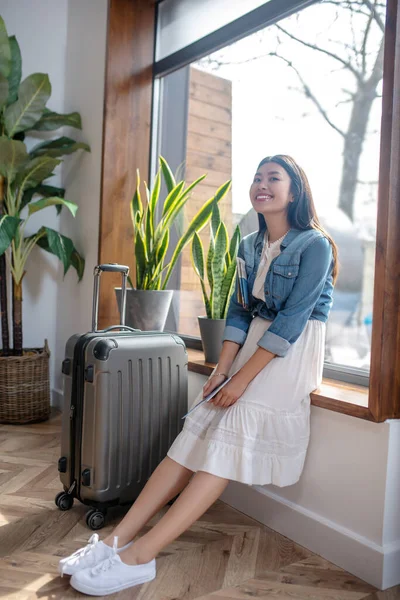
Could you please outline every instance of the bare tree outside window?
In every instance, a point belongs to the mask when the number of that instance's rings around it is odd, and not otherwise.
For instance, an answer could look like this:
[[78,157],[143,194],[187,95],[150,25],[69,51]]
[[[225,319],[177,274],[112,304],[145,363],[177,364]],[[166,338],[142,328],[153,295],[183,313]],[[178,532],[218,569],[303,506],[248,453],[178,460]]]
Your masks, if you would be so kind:
[[[353,222],[354,214],[354,203],[357,185],[377,185],[377,181],[363,181],[358,178],[360,161],[366,136],[372,106],[375,99],[381,96],[379,89],[383,74],[383,62],[385,15],[385,3],[367,0],[325,0],[323,4],[335,6],[335,12],[332,26],[344,19],[350,23],[351,38],[339,39],[337,27],[331,38],[328,30],[325,38],[312,41],[303,38],[296,30],[301,13],[288,20],[286,26],[279,24],[258,33],[260,45],[274,45],[274,48],[235,62],[238,64],[258,60],[267,56],[278,59],[295,72],[300,85],[299,90],[311,102],[322,118],[343,139],[343,161],[338,206]],[[296,63],[296,58],[290,57],[285,52],[288,38],[310,51],[310,65],[313,65],[313,54],[320,53],[331,63],[333,69],[345,70],[352,76],[354,88],[350,89],[342,89],[342,97],[333,108],[337,108],[341,104],[349,104],[351,108],[348,123],[344,126],[336,121],[332,107],[327,107],[319,98],[318,90],[307,82],[307,69]],[[217,71],[225,64],[224,51],[206,57],[200,61],[198,65]]]
[[[256,150],[274,154],[291,147],[295,157],[311,176],[316,203],[322,222],[338,243],[341,268],[327,334],[326,359],[331,362],[369,370],[375,245],[379,141],[383,67],[385,4],[380,0],[325,0],[198,61],[195,66],[232,81],[233,122],[233,214],[243,224],[244,234],[255,228],[254,216],[245,206],[246,188],[241,182],[244,176],[240,168]],[[238,122],[248,123],[248,128],[242,127],[235,131]],[[239,147],[247,144],[251,146],[244,151]],[[265,98],[264,106],[257,95]],[[259,126],[254,117],[255,112],[259,118]]]
[[[187,101],[186,131],[180,159],[190,179],[206,171],[210,181],[232,178],[232,191],[224,208],[224,217],[229,228],[239,223],[243,236],[258,228],[258,219],[249,201],[248,189],[258,163],[266,155],[290,153],[308,174],[319,218],[339,247],[340,272],[334,291],[334,300],[327,326],[326,345],[326,362],[335,365],[334,371],[351,371],[349,376],[365,383],[370,364],[378,180],[385,16],[385,0],[323,0],[241,39],[165,77],[165,85]],[[176,330],[184,334],[199,336],[196,320],[202,309],[198,282],[191,280],[192,266],[183,260],[176,297]],[[165,103],[164,122],[168,122],[176,105]],[[205,186],[193,200],[193,204],[203,201],[209,191]],[[178,81],[179,77],[189,83],[186,89]]]

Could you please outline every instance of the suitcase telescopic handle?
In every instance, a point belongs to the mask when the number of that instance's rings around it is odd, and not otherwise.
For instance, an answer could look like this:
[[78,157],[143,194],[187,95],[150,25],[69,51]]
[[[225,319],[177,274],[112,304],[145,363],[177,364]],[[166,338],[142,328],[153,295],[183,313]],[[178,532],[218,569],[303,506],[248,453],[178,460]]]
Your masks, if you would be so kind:
[[120,273],[128,275],[129,273],[129,268],[128,266],[120,265],[116,263],[108,263],[106,264],[101,264],[95,267],[95,273],[96,275],[96,271],[101,272],[120,272]]
[[120,272],[122,276],[121,305],[120,309],[121,319],[120,327],[125,327],[126,301],[126,284],[129,273],[129,267],[115,263],[97,265],[94,269],[94,280],[93,301],[92,324],[92,331],[97,332],[98,320],[99,294],[100,288],[100,276],[102,272]]

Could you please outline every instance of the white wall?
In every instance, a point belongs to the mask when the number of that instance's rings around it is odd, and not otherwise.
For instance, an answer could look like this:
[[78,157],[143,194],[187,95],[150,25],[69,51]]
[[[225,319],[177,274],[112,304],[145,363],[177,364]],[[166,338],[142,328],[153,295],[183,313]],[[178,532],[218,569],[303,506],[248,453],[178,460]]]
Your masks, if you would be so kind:
[[385,543],[392,543],[400,539],[400,420],[394,420],[389,422],[392,432],[389,441],[387,469],[387,477],[388,485],[385,500],[385,518],[383,536]]
[[[378,587],[384,589],[400,583],[400,422],[393,421],[377,424],[312,406],[311,415],[311,438],[304,470],[300,481],[291,487],[279,488],[271,485],[261,486],[249,486],[237,483],[230,483],[222,498],[226,502],[314,552]],[[189,406],[207,379],[201,375],[189,373]]]
[[391,429],[388,448],[387,477],[383,534],[383,542],[387,548],[388,558],[384,565],[384,581],[391,582],[392,578],[392,573],[397,573],[397,580],[400,581],[400,420],[394,420],[390,422],[390,429]]
[[73,237],[86,260],[84,279],[78,285],[75,271],[68,273],[66,279],[58,285],[57,309],[58,317],[55,350],[56,364],[54,384],[55,391],[63,389],[60,366],[63,359],[66,339],[75,332],[87,332],[91,326],[93,278],[93,269],[98,261],[100,194],[105,67],[107,14],[108,0],[69,0],[68,15],[67,45],[65,67],[65,108],[67,112],[78,110],[81,114],[83,125],[82,139],[87,140],[91,147],[91,153],[84,156],[75,155],[64,168],[63,182],[68,192],[68,197],[79,205],[79,211],[75,220],[68,214],[61,225],[61,232]]
[[[56,3],[51,0],[43,0],[34,3],[30,0],[1,0],[0,13],[5,22],[9,35],[16,35],[22,54],[23,79],[34,72],[48,72],[52,86],[52,94],[47,106],[58,112],[64,112],[65,66],[68,0],[60,0]],[[23,281],[23,323],[24,347],[34,347],[43,346],[43,341],[47,337],[51,351],[55,348],[57,309],[57,284],[60,280],[61,276],[58,260],[51,255],[35,249],[27,264],[27,272]],[[34,233],[42,224],[58,230],[60,224],[54,207],[33,216],[27,229],[27,234]],[[61,184],[62,173],[58,170],[57,176],[52,180],[56,186]],[[51,361],[53,369],[54,359],[53,353]],[[37,35],[41,30],[43,34]]]
[[45,224],[72,238],[78,250],[86,257],[86,269],[83,281],[78,284],[76,272],[71,268],[64,280],[62,266],[58,259],[38,249],[34,250],[28,263],[23,286],[23,320],[24,346],[42,346],[44,338],[48,339],[51,352],[51,384],[54,404],[60,403],[59,391],[61,387],[60,366],[63,358],[65,342],[72,333],[89,330],[91,324],[92,274],[98,253],[99,210],[106,40],[107,0],[34,0],[1,0],[0,13],[5,21],[9,35],[15,34],[21,48],[23,63],[23,78],[34,72],[48,72],[52,86],[52,95],[47,106],[58,112],[79,111],[82,117],[83,130],[65,129],[52,132],[51,137],[66,135],[87,142],[91,147],[91,154],[80,152],[67,158],[51,183],[66,188],[66,198],[79,204],[76,220],[65,209],[58,218],[54,207],[34,215],[28,234]]

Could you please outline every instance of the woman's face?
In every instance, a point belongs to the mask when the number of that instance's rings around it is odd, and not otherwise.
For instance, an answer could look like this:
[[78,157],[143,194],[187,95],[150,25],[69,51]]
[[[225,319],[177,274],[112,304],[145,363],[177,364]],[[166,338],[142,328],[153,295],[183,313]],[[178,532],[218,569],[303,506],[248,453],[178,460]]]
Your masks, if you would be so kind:
[[291,180],[285,169],[275,162],[266,163],[259,167],[250,188],[250,199],[254,209],[258,212],[266,216],[278,213],[287,213],[289,203],[293,201],[293,196],[290,190],[291,186]]

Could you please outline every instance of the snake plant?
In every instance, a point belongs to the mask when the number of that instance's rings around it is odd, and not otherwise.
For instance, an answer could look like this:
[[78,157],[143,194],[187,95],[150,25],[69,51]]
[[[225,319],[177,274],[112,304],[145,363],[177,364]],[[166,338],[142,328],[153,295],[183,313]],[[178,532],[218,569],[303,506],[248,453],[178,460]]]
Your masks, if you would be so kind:
[[[236,273],[236,260],[241,236],[239,226],[236,227],[230,241],[225,224],[222,222],[218,205],[214,203],[212,214],[210,230],[210,239],[206,262],[205,261],[203,244],[199,236],[195,233],[192,244],[192,262],[194,269],[200,280],[206,312],[206,316],[210,319],[226,319],[230,298],[234,288]],[[206,272],[208,283],[208,292],[206,281]]]
[[[159,156],[159,168],[151,191],[145,183],[146,201],[142,201],[140,189],[140,174],[137,170],[137,185],[131,204],[131,216],[134,233],[134,244],[136,268],[136,289],[143,290],[164,290],[181,253],[196,233],[202,229],[210,219],[214,205],[224,198],[230,187],[230,181],[225,182],[201,208],[181,235],[173,251],[170,259],[166,263],[170,240],[170,228],[179,221],[184,207],[194,189],[207,175],[202,175],[186,188],[184,180],[177,182],[166,160]],[[162,211],[157,223],[158,209],[162,178],[166,184],[167,195],[162,204]],[[129,284],[133,287],[133,283],[130,279]]]
[[24,142],[26,136],[37,136],[39,132],[49,132],[65,126],[81,129],[81,120],[78,112],[66,115],[58,114],[45,107],[51,94],[51,85],[47,74],[34,73],[21,82],[22,62],[18,42],[14,36],[8,37],[4,21],[0,16],[0,301],[2,328],[2,355],[9,355],[9,333],[7,303],[7,261],[12,280],[13,316],[13,354],[20,355],[23,347],[22,324],[22,283],[28,259],[34,247],[37,246],[57,256],[63,264],[65,274],[71,265],[75,268],[80,280],[83,274],[84,261],[69,238],[46,226],[41,226],[35,234],[26,236],[25,231],[31,215],[54,205],[59,213],[63,206],[75,216],[78,206],[64,199],[64,189],[49,185],[47,181],[54,173],[55,168],[62,162],[59,157],[72,153],[79,149],[89,151],[88,145],[66,137],[41,141],[29,150]]

